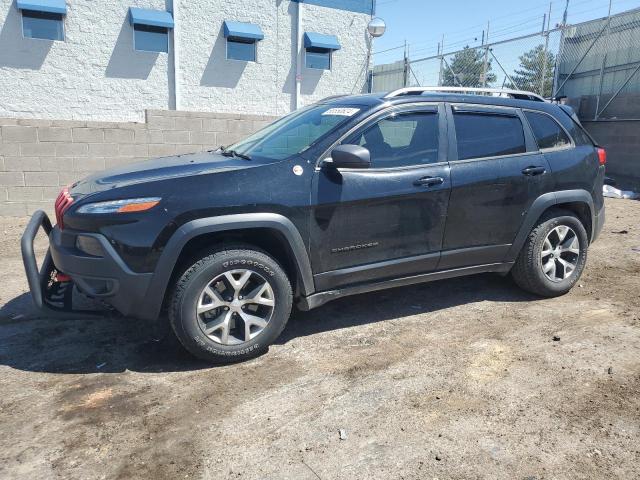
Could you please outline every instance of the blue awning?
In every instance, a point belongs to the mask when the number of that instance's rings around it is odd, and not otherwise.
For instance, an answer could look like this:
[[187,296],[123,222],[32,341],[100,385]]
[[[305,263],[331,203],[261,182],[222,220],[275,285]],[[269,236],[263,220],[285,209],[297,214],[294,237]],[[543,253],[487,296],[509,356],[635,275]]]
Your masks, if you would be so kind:
[[65,0],[17,0],[16,5],[19,10],[25,10],[42,12],[66,15],[67,11],[66,2]]
[[259,25],[248,23],[229,21],[224,21],[224,34],[225,38],[239,38],[249,40],[254,40],[256,41],[264,39],[264,35]]
[[318,48],[330,50],[339,50],[341,46],[337,37],[333,35],[328,35],[310,32],[305,32],[304,37],[304,44],[305,48]]
[[130,19],[131,25],[144,25],[168,28],[174,28],[174,23],[173,18],[170,12],[155,10],[137,8],[131,7],[130,10]]

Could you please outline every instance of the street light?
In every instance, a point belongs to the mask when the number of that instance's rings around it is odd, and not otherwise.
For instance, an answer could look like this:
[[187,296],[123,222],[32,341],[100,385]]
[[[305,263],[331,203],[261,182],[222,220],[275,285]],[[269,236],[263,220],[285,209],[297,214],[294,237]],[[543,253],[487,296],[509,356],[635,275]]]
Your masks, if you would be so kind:
[[372,87],[373,74],[369,71],[371,60],[373,43],[373,39],[383,36],[386,30],[386,24],[380,17],[372,18],[367,27],[367,31],[369,35],[367,59],[366,64],[367,86],[367,92],[371,93]]

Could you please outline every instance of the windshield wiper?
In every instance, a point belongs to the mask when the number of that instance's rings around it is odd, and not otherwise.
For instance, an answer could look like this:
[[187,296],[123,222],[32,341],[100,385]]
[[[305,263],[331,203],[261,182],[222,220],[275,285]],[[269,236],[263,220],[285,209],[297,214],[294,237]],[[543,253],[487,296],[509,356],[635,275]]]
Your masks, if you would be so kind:
[[225,146],[220,146],[220,151],[223,156],[230,157],[235,157],[240,158],[246,160],[252,160],[252,158],[248,155],[241,153],[238,152],[234,150],[229,150],[224,147]]
[[237,152],[233,150],[229,151],[236,157],[241,158],[245,160],[252,160],[251,156],[250,156],[246,154]]

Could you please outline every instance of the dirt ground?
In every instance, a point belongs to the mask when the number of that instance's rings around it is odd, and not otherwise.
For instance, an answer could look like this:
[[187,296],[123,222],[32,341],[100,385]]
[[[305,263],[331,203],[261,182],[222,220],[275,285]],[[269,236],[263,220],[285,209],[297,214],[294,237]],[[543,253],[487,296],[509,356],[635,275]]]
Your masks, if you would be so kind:
[[602,236],[590,249],[587,269],[577,288],[563,298],[542,300],[521,292],[505,277],[485,275],[439,282],[342,299],[310,313],[296,313],[279,341],[263,357],[247,363],[213,368],[192,359],[170,340],[155,342],[148,337],[149,325],[130,319],[45,319],[32,310],[19,255],[19,237],[27,220],[0,220],[2,274],[0,334],[0,478],[148,479],[388,479],[507,478],[511,479],[640,478],[640,201],[608,200],[606,224]]

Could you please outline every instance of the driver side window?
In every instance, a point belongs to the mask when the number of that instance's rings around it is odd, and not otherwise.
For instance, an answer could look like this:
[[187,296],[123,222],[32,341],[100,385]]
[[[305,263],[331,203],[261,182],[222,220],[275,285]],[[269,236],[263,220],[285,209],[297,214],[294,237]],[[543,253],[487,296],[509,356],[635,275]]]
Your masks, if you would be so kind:
[[429,111],[417,112],[403,113],[384,118],[373,125],[368,126],[349,137],[343,143],[363,146],[369,150],[371,157],[371,168],[389,168],[437,163],[438,159],[438,113]]

